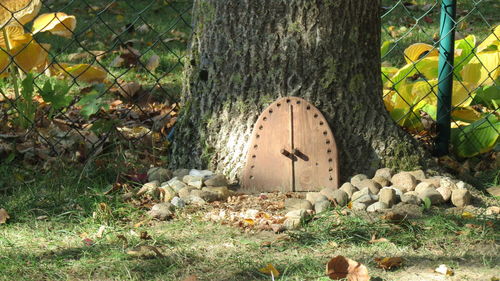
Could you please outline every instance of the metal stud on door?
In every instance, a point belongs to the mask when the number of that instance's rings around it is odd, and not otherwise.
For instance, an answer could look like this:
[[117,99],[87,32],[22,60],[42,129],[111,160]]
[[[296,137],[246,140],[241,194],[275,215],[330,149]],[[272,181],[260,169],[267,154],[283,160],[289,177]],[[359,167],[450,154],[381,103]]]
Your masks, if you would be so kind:
[[247,192],[286,191],[315,191],[325,187],[338,188],[338,153],[334,137],[325,119],[318,109],[304,99],[296,97],[286,97],[277,100],[263,111],[255,125],[250,141],[246,165],[243,170],[241,180],[242,189]]

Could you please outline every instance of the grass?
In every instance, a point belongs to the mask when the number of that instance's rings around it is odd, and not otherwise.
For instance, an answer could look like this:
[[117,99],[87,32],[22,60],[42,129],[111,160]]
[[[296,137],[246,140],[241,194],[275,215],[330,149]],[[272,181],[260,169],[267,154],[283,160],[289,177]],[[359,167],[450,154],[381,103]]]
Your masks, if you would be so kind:
[[[178,212],[174,220],[166,222],[149,221],[143,209],[121,202],[119,194],[111,195],[104,194],[116,177],[117,167],[110,166],[101,170],[91,166],[83,175],[80,167],[64,166],[45,172],[20,167],[1,165],[0,207],[7,209],[12,218],[0,227],[0,280],[182,280],[190,275],[196,275],[201,280],[270,280],[270,276],[260,273],[259,269],[271,263],[282,273],[278,280],[329,280],[323,276],[325,263],[334,256],[341,254],[366,264],[372,276],[382,278],[377,280],[412,280],[443,263],[454,268],[456,275],[453,280],[485,280],[498,275],[496,268],[500,261],[497,249],[500,241],[498,220],[475,218],[467,219],[432,209],[419,219],[406,220],[399,224],[380,221],[375,217],[342,215],[341,210],[335,210],[318,216],[298,230],[282,234],[266,232],[244,232],[237,228],[204,221],[202,217],[204,210],[187,210]],[[406,263],[401,269],[386,272],[377,268],[373,257],[402,256]],[[128,250],[141,245],[155,246],[165,257],[143,258],[127,254]],[[370,243],[372,236],[389,239],[388,243]],[[97,237],[98,230],[103,224],[106,228],[101,238]],[[145,230],[152,239],[144,240],[139,237]],[[101,202],[110,208],[110,212],[102,212]],[[84,238],[91,239],[91,244],[85,244]],[[55,169],[64,172],[56,174]]]

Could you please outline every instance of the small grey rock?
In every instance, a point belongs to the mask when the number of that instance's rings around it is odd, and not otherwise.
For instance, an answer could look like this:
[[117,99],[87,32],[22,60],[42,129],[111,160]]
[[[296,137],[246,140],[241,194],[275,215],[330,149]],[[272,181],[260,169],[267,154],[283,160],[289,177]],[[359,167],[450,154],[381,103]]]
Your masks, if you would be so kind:
[[160,187],[168,186],[170,187],[177,192],[179,192],[179,190],[187,186],[184,182],[180,180],[176,177],[175,177],[170,180],[166,182],[163,182]]
[[448,202],[451,198],[452,192],[452,190],[448,187],[443,186],[436,189],[436,190],[442,195],[444,202]]
[[328,198],[324,195],[318,192],[308,192],[306,195],[306,199],[314,205],[316,202],[321,201],[328,200]]
[[437,188],[441,187],[440,186],[440,184],[442,177],[440,176],[436,176],[432,177],[421,180],[421,182],[425,182],[433,185]]
[[447,187],[452,190],[454,190],[458,188],[455,183],[451,178],[447,177],[442,177],[440,180],[440,187]]
[[365,175],[363,174],[357,174],[353,176],[350,180],[351,184],[354,184],[352,185],[357,186],[357,183],[361,182],[361,181],[369,178]]
[[434,205],[439,204],[444,202],[442,195],[432,186],[428,186],[427,188],[419,190],[419,192],[417,192],[418,196],[421,200],[423,200],[428,197],[432,205]]
[[327,200],[319,200],[321,201],[316,201],[316,203],[314,205],[314,209],[316,213],[320,213],[325,211],[331,208],[332,205],[331,201]]
[[429,188],[433,188],[435,189],[437,188],[433,185],[429,183],[425,182],[420,182],[422,183],[419,183],[416,187],[414,191],[418,194],[425,190]]
[[411,194],[411,192],[410,192],[403,194],[403,196],[401,198],[402,203],[408,204],[419,205],[421,204],[421,199],[415,194]]
[[403,217],[412,218],[420,218],[422,215],[422,210],[419,204],[414,204],[402,202],[392,207],[392,210],[394,213],[402,215]]
[[226,201],[229,196],[230,196],[230,192],[228,188],[226,186],[216,187],[211,186],[209,187],[205,187],[201,190],[212,192],[218,195],[217,200],[218,201]]
[[382,187],[381,185],[373,180],[369,179],[365,179],[357,183],[357,185],[355,185],[358,189],[369,188],[372,194],[378,194],[380,190]]
[[392,169],[388,168],[380,168],[382,169],[378,169],[375,174],[375,177],[379,176],[388,179],[386,180],[390,180],[394,174],[394,171]]
[[289,198],[285,200],[285,208],[288,210],[311,210],[313,209],[313,205],[309,201],[305,199],[293,198]]
[[358,191],[358,188],[357,188],[349,182],[345,182],[340,188],[340,189],[348,194],[349,198],[352,198],[352,194],[357,191]]
[[487,192],[491,195],[495,197],[500,197],[500,186],[494,186],[496,187],[491,187],[486,189]]
[[299,227],[300,227],[301,223],[301,219],[299,218],[286,218],[284,222],[283,221],[283,225],[286,229],[290,230],[295,229]]
[[395,187],[399,189],[404,193],[414,190],[417,184],[415,177],[407,172],[401,172],[397,174],[396,174],[392,177],[391,181]]
[[467,189],[456,189],[452,191],[451,201],[453,205],[457,207],[462,208],[470,204],[472,197],[470,193]]
[[367,206],[368,205],[360,202],[353,202],[352,206],[352,210],[361,211],[362,211],[366,210]]
[[349,197],[347,193],[341,190],[335,190],[332,195],[333,199],[334,200],[330,200],[336,203],[335,204],[342,207],[347,205],[349,201]]
[[416,180],[421,181],[425,179],[426,179],[426,175],[424,171],[420,169],[421,170],[416,170],[408,172],[409,173],[414,176]]
[[376,195],[370,194],[365,194],[353,201],[353,203],[362,203],[368,205],[373,203],[377,201],[378,201],[378,197]]
[[211,171],[207,170],[202,170],[192,169],[189,171],[189,175],[198,177],[202,177],[203,179],[207,179],[213,176],[215,174]]
[[169,170],[164,168],[156,167],[152,167],[154,168],[150,168],[147,173],[148,179],[150,182],[153,181],[163,182],[168,180],[172,178],[172,172]]
[[195,188],[201,189],[201,188],[203,185],[203,177],[199,176],[187,175],[183,177],[183,182],[190,186],[197,187]]
[[205,205],[207,202],[203,199],[201,197],[194,195],[189,195],[184,199],[187,204],[201,205]]
[[202,199],[207,202],[212,202],[217,201],[219,200],[219,196],[217,193],[205,190],[201,190],[195,189],[190,192],[190,195],[193,196],[198,197]]
[[170,186],[166,185],[167,186],[159,187],[158,189],[160,193],[160,200],[164,202],[170,202],[176,195],[177,197],[177,192],[174,191]]
[[156,198],[157,196],[158,198],[159,193],[158,189],[159,183],[158,181],[152,181],[145,184],[141,187],[137,193],[138,196],[144,195],[145,194],[150,195]]
[[371,179],[374,181],[379,184],[379,185],[383,187],[388,186],[392,185],[391,184],[390,180],[387,179],[387,178],[380,176],[375,176]]
[[168,203],[158,203],[160,204],[155,204],[148,213],[148,214],[154,218],[161,220],[166,220],[172,218],[174,213],[173,214],[174,207],[172,204]]
[[380,191],[379,196],[379,202],[385,203],[388,207],[392,207],[397,201],[396,194],[395,190],[388,188],[384,188]]
[[352,202],[357,201],[357,199],[365,195],[373,195],[373,193],[368,189],[370,188],[365,188],[353,193],[351,200]]
[[189,196],[192,190],[196,190],[196,188],[188,186],[186,187],[185,187],[180,190],[179,190],[178,194],[180,198],[185,199]]
[[325,188],[321,190],[320,193],[321,194],[328,198],[328,200],[333,201],[334,199],[334,192],[338,189],[330,188]]
[[174,197],[171,201],[170,203],[177,208],[184,208],[186,204],[184,200],[179,197]]
[[178,169],[174,171],[173,172],[173,177],[178,177],[176,178],[182,179],[184,176],[189,175],[189,169]]
[[387,204],[386,204],[382,202],[375,202],[367,207],[367,212],[375,212],[381,210],[386,209],[388,208]]
[[204,184],[207,186],[215,186],[219,187],[224,186],[228,186],[228,181],[226,177],[223,175],[217,174],[213,176],[212,176],[206,180],[205,180]]
[[296,218],[303,219],[305,218],[307,214],[307,210],[303,209],[299,209],[290,211],[286,214],[285,213],[285,218]]

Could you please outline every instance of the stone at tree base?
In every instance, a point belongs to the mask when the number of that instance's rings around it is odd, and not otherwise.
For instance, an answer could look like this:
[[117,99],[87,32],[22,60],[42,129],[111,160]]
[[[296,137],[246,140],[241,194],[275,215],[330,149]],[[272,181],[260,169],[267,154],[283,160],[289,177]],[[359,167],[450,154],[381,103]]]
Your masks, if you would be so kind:
[[174,213],[173,212],[174,208],[175,208],[172,204],[168,203],[158,203],[160,204],[155,204],[148,213],[151,216],[159,220],[166,220],[172,218]]
[[188,186],[186,187],[181,189],[178,193],[179,197],[183,199],[187,198],[190,194],[192,190],[196,190],[196,188]]
[[487,208],[485,212],[486,215],[496,215],[500,214],[500,207],[496,206],[491,206]]
[[214,187],[210,186],[211,187],[205,187],[201,189],[204,190],[215,193],[218,195],[217,201],[226,201],[227,199],[231,194],[231,193],[227,187],[225,186]]
[[229,184],[227,179],[224,175],[218,174],[217,174],[213,176],[204,181],[205,186],[214,186],[218,187],[223,186],[228,186],[228,184]]
[[207,202],[211,202],[218,201],[219,197],[219,194],[205,190],[201,190],[195,189],[190,192],[190,195],[193,196],[198,197],[202,199]]
[[426,179],[426,175],[424,171],[422,170],[413,170],[415,171],[411,171],[407,172],[414,176],[416,180],[421,181],[425,179]]
[[382,187],[390,186],[391,184],[390,180],[387,179],[387,178],[380,176],[375,176],[371,179],[374,181],[378,183]]
[[457,188],[460,189],[468,189],[472,187],[468,184],[462,181],[458,181],[456,184]]
[[150,195],[156,198],[159,194],[158,188],[159,184],[159,181],[152,181],[145,184],[141,187],[137,193],[138,196],[144,195],[145,194]]
[[190,186],[197,187],[195,188],[201,189],[201,188],[203,185],[203,177],[199,176],[187,175],[183,177],[183,182]]
[[177,208],[184,208],[186,204],[184,200],[179,197],[174,197],[171,201],[170,203]]
[[202,170],[192,169],[189,171],[189,175],[198,177],[202,177],[204,180],[209,178],[213,176],[215,174],[211,171],[207,170]]
[[355,187],[357,184],[357,183],[361,182],[361,181],[369,178],[365,175],[363,174],[358,174],[354,175],[350,180],[350,183],[354,185]]
[[[182,199],[188,204],[192,204],[200,206],[205,205],[207,202],[205,200],[198,196],[194,195],[190,195],[185,198]],[[200,191],[199,189],[198,191]]]
[[173,172],[173,177],[178,177],[176,178],[182,179],[184,176],[189,175],[189,169],[178,169],[174,171]]
[[453,205],[457,207],[462,208],[470,204],[472,197],[470,193],[467,189],[456,189],[452,191],[451,201]]
[[316,201],[316,203],[314,205],[314,209],[316,213],[320,213],[326,211],[332,207],[332,205],[331,201],[327,200],[319,200],[321,201]]
[[352,194],[357,191],[359,190],[353,185],[349,182],[345,182],[340,188],[340,189],[348,194],[349,198],[352,198]]
[[370,188],[365,188],[361,190],[354,193],[351,200],[353,202],[357,202],[364,203],[368,204],[374,202],[378,200],[378,197],[372,193],[369,189]]
[[347,205],[349,201],[349,197],[347,193],[341,190],[335,190],[332,194],[332,198],[334,199],[330,201],[334,202],[337,205],[342,207]]
[[438,188],[442,185],[440,184],[442,177],[440,176],[433,176],[435,177],[428,178],[421,180],[421,182],[425,182],[433,185],[437,188]]
[[393,186],[399,189],[404,193],[414,190],[417,184],[415,177],[407,172],[401,172],[394,175],[391,180]]
[[458,188],[455,183],[451,178],[447,177],[442,177],[440,180],[440,187],[447,187],[452,190],[454,190]]
[[393,206],[397,201],[397,198],[395,190],[388,188],[384,188],[380,191],[379,196],[379,202],[385,203],[389,208]]
[[177,192],[175,192],[172,188],[167,185],[166,186],[160,187],[158,188],[160,195],[160,200],[164,202],[170,202],[176,195],[177,197]]
[[168,186],[170,187],[177,192],[179,192],[179,190],[187,186],[184,182],[180,180],[176,177],[175,177],[170,180],[161,184],[161,187]]
[[378,194],[380,190],[382,187],[380,184],[370,179],[366,179],[361,181],[354,186],[358,188],[358,189],[369,188],[372,194]]
[[404,193],[400,190],[395,187],[391,186],[387,187],[383,187],[382,189],[391,189],[395,191],[397,202],[396,203],[400,201],[401,201],[401,197],[402,197]]
[[444,201],[444,202],[448,202],[450,199],[452,194],[452,190],[448,187],[443,186],[436,189],[442,196]]
[[334,199],[333,196],[334,192],[338,189],[330,188],[325,188],[321,190],[320,193],[321,194],[328,198],[328,200],[332,200],[331,201]]
[[305,199],[293,198],[289,198],[285,200],[285,208],[288,210],[311,210],[313,209],[313,205],[309,201]]
[[386,204],[382,202],[375,202],[367,207],[366,211],[369,212],[375,212],[381,210],[386,209],[388,208],[387,204]]
[[420,189],[420,190],[421,191],[417,192],[418,196],[421,200],[423,200],[428,197],[432,205],[434,205],[439,204],[444,202],[442,195],[431,185],[424,189]]
[[156,167],[152,167],[154,168],[150,168],[147,173],[148,179],[149,182],[155,181],[162,182],[167,181],[172,178],[172,172],[169,170],[164,168]]
[[379,168],[375,173],[374,177],[382,177],[388,179],[386,180],[391,180],[394,174],[394,170],[393,170],[390,168]]
[[437,188],[433,185],[429,183],[425,182],[420,182],[422,183],[419,183],[416,187],[414,191],[418,193],[417,194],[428,188],[432,188],[436,189]]
[[288,212],[285,216],[285,220],[283,224],[286,228],[287,229],[294,229],[299,227],[302,221],[306,216],[307,215],[307,211],[303,209],[299,209],[301,210],[296,210]]
[[416,205],[420,205],[422,200],[420,199],[416,193],[417,192],[411,191],[413,192],[408,192],[404,194],[403,195],[401,198],[401,202],[403,203]]
[[487,192],[491,195],[496,197],[500,197],[500,186],[494,186],[496,187],[491,187],[486,189]]
[[307,215],[307,210],[305,209],[296,209],[298,210],[293,210],[288,212],[285,214],[285,218],[295,218],[304,219]]
[[402,217],[413,218],[420,218],[422,215],[422,210],[419,204],[411,204],[402,202],[392,207],[392,211],[397,214],[404,216]]
[[352,210],[361,211],[362,211],[366,210],[367,206],[368,205],[360,202],[353,202],[352,206]]
[[322,194],[318,192],[308,192],[306,195],[306,199],[314,205],[316,202],[320,201],[324,201],[324,200],[328,201],[328,198]]

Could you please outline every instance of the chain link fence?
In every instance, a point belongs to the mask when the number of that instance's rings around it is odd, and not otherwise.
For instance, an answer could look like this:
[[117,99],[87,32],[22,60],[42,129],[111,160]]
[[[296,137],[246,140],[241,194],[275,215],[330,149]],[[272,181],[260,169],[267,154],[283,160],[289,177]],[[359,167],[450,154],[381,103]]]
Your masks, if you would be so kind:
[[[430,149],[435,150],[436,138],[444,140],[444,153],[450,148],[458,157],[468,158],[496,149],[500,128],[498,106],[500,99],[500,89],[498,83],[500,54],[499,47],[500,28],[498,27],[500,20],[496,11],[500,10],[500,2],[485,0],[457,1],[414,1],[382,1],[382,79],[384,83],[384,102],[393,119],[417,138],[427,143]],[[446,129],[448,124],[451,128],[451,133]],[[441,156],[443,151],[437,151]]]
[[[191,29],[191,18],[192,1],[161,0],[113,1],[91,0],[0,0],[0,7],[0,156],[9,161],[18,155],[29,161],[47,160],[62,156],[82,162],[107,151],[110,146],[132,147],[137,151],[149,151],[142,158],[166,148],[179,110],[178,103],[182,86],[181,75]],[[500,10],[499,3],[493,0],[458,1],[455,17],[450,17],[456,32],[440,33],[441,1],[396,1],[382,0],[382,79],[384,83],[383,96],[386,107],[396,122],[433,149],[438,130],[436,125],[443,114],[450,118],[451,132],[450,144],[455,154],[462,157],[470,157],[492,150],[496,146],[500,127],[498,108],[500,93],[498,84],[499,66],[499,19],[495,12]],[[447,107],[439,107],[442,71],[439,66],[440,45],[443,38],[451,34],[457,35],[453,44],[454,63],[451,74],[451,104]],[[438,108],[444,108],[440,115]]]
[[31,162],[54,159],[63,157],[82,162],[109,150],[109,146],[133,147],[135,151],[157,151],[165,148],[179,109],[177,104],[181,90],[181,75],[191,29],[191,18],[192,1],[163,0],[159,1],[141,0],[129,1],[75,0],[70,1],[54,0],[0,0],[0,76],[0,157],[9,161],[20,156]]

